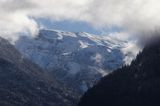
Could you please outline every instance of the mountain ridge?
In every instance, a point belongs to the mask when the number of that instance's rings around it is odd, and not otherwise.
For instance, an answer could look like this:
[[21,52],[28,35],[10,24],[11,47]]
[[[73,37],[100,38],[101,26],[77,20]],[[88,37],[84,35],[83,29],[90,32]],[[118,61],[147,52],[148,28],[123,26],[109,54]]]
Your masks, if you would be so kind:
[[76,93],[74,94],[72,90],[62,84],[61,84],[48,74],[40,68],[40,67],[29,60],[25,58],[17,51],[13,45],[12,45],[7,41],[1,38],[0,39],[0,96],[0,105],[5,106],[20,106],[37,105],[42,106],[40,105],[50,106],[54,105],[59,106],[75,105],[79,97]]

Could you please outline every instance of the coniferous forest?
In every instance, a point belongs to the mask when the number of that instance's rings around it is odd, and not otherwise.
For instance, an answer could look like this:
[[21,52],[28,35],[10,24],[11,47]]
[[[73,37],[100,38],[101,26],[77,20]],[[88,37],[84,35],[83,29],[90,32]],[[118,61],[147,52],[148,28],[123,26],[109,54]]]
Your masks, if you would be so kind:
[[81,99],[79,106],[160,106],[160,44],[160,40],[156,40],[145,47],[142,52],[137,55],[136,59],[132,61],[131,65],[127,66],[123,66],[122,68],[118,69],[112,73],[105,77],[101,79],[101,80],[97,85],[90,89],[88,91]]

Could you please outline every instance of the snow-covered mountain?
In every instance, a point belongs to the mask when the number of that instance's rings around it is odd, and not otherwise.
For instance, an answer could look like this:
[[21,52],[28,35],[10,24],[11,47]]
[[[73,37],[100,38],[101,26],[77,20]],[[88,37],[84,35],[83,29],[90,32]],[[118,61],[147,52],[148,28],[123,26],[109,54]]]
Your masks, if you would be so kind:
[[65,83],[78,91],[82,93],[94,85],[96,81],[113,70],[117,68],[122,66],[125,62],[126,56],[130,57],[134,57],[134,53],[130,52],[131,51],[124,52],[129,46],[129,42],[124,41],[108,36],[97,36],[82,32],[78,33],[67,32],[56,30],[41,30],[37,36],[36,38],[31,38],[24,36],[19,39],[16,43],[16,48],[26,57],[30,59],[34,62],[36,63],[43,68],[47,70],[58,80]]

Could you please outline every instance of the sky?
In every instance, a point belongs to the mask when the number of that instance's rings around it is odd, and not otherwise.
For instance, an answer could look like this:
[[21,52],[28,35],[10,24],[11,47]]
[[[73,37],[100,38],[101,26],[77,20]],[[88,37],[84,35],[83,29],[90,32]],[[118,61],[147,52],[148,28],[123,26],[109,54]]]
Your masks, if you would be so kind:
[[43,27],[42,28],[54,29],[59,30],[74,32],[86,32],[92,34],[99,35],[103,35],[114,32],[120,32],[123,30],[119,28],[114,26],[114,27],[109,28],[101,27],[97,27],[97,28],[90,24],[84,21],[78,21],[66,20],[58,21],[54,20],[50,20],[42,18],[38,19],[36,19],[36,22],[40,24],[38,25]]
[[160,22],[160,0],[0,0],[0,35],[6,38],[11,39],[18,39],[18,36],[23,33],[24,34],[33,37],[38,34],[39,28],[50,28],[69,31],[95,33],[93,34],[105,35],[116,32],[120,33],[124,32],[129,34],[127,35],[140,39],[145,36],[156,35],[152,33],[159,32]]
[[102,35],[104,33],[108,31],[104,30],[106,29],[100,28],[101,29],[95,28],[91,25],[86,22],[82,21],[74,21],[68,20],[58,21],[54,20],[42,19],[36,19],[36,22],[40,24],[38,25],[43,27],[41,28],[51,29],[60,30],[72,32],[85,32],[98,35]]

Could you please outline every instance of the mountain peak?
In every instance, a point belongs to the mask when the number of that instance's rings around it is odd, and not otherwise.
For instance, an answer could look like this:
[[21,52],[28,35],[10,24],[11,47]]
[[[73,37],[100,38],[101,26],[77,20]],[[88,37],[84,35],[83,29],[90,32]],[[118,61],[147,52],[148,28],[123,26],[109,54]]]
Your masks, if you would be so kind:
[[83,88],[89,88],[93,86],[93,84],[103,76],[109,73],[113,70],[117,68],[122,66],[124,63],[124,58],[127,54],[128,52],[123,53],[122,50],[127,47],[128,44],[126,42],[117,40],[118,39],[113,39],[110,37],[104,37],[96,35],[94,35],[82,32],[76,33],[72,32],[68,32],[57,30],[45,30],[45,29],[40,31],[39,35],[37,35],[37,37],[32,39],[30,38],[23,37],[18,40],[16,44],[16,48],[26,57],[30,59],[44,69],[48,71],[55,77],[59,80],[69,85],[80,92],[84,93]]

